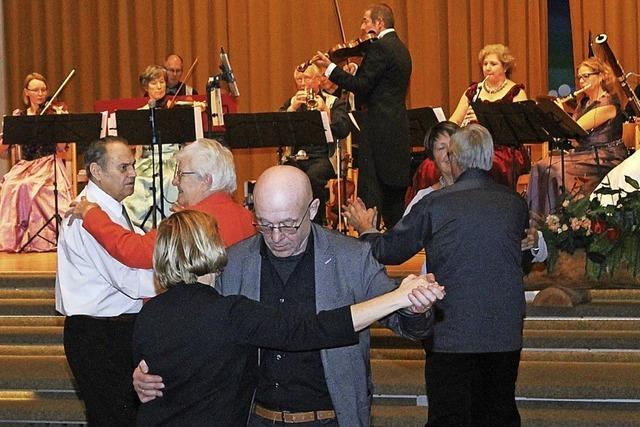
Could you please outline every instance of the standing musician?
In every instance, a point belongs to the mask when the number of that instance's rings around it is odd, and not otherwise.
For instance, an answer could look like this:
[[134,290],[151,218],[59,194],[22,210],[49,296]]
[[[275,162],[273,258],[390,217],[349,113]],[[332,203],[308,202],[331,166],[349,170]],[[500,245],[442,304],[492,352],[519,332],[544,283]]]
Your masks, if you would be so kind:
[[[349,121],[346,101],[345,102],[321,90],[323,72],[313,63],[302,72],[298,71],[294,72],[297,88],[297,93],[283,104],[280,110],[289,112],[315,110],[326,112],[330,118],[330,127],[335,141],[346,137],[349,133]],[[291,163],[306,173],[312,184],[313,197],[320,200],[320,208],[314,222],[320,225],[324,225],[326,215],[324,207],[328,199],[326,186],[329,179],[334,178],[335,172],[329,158],[335,152],[335,146],[328,144],[324,146],[295,146],[291,148],[294,159]]]
[[[62,159],[55,157],[56,167],[54,168],[54,153],[65,150],[68,144],[50,144],[46,145],[25,145],[21,147],[22,159],[5,174],[0,183],[0,251],[18,252],[45,223],[50,218],[55,215],[54,184],[54,170],[57,170],[57,182],[59,210],[63,212],[67,210],[71,199],[71,182],[68,176]],[[35,71],[26,76],[24,81],[23,98],[25,109],[15,109],[12,115],[39,115],[47,100],[48,85],[44,76]],[[56,249],[56,226],[53,221],[39,233],[41,237],[35,239],[24,249],[28,251],[50,251]],[[58,114],[67,112],[64,106],[52,106],[46,114]],[[2,145],[2,149],[7,150],[10,145]]]
[[167,95],[174,95],[177,93],[178,96],[193,95],[198,95],[198,91],[185,83],[178,93],[178,88],[180,87],[182,75],[184,70],[184,65],[182,57],[176,54],[171,54],[165,59],[164,66],[166,70],[168,78],[166,91]]
[[[478,121],[470,104],[475,101],[509,103],[527,100],[527,96],[524,90],[524,85],[509,80],[515,64],[515,59],[507,46],[500,44],[491,44],[483,47],[478,56],[484,77],[484,81],[470,85],[462,96],[450,120],[462,126]],[[530,170],[530,160],[524,145],[517,148],[495,143],[493,163],[490,173],[493,179],[497,182],[514,188],[519,176],[526,173]]]
[[361,28],[362,34],[366,35],[372,32],[377,34],[378,39],[365,48],[364,59],[354,76],[333,64],[327,56],[319,51],[314,61],[319,67],[327,67],[325,75],[344,90],[354,92],[356,99],[356,108],[367,112],[362,128],[364,139],[359,148],[359,184],[358,193],[368,206],[376,206],[381,214],[387,228],[391,228],[402,216],[404,208],[403,197],[410,178],[409,124],[405,103],[412,67],[409,51],[396,34],[392,9],[385,4],[376,4],[364,11]]

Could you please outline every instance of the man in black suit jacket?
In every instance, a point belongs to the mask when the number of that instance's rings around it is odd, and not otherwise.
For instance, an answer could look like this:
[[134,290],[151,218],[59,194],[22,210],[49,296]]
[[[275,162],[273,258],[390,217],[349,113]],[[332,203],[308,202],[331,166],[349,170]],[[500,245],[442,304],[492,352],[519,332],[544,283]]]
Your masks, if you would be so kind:
[[410,53],[395,32],[393,13],[389,6],[382,4],[378,4],[365,11],[361,28],[363,34],[374,33],[379,37],[366,48],[364,60],[354,76],[331,64],[327,56],[318,53],[316,64],[327,69],[326,74],[330,80],[343,89],[355,93],[357,109],[368,111],[361,129],[364,137],[359,148],[359,184],[358,193],[368,206],[377,206],[387,227],[391,228],[401,217],[404,209],[403,196],[410,179],[409,125],[405,102],[412,67]]
[[[452,135],[449,151],[452,171],[457,179],[454,184],[426,196],[391,230],[384,233],[364,233],[361,238],[371,243],[375,257],[384,264],[398,264],[407,260],[424,246],[427,256],[427,268],[446,289],[447,298],[434,306],[434,335],[426,343],[426,378],[429,413],[428,426],[470,425],[485,426],[520,426],[520,418],[515,402],[515,387],[522,344],[522,330],[525,305],[523,284],[521,240],[528,225],[528,211],[526,201],[508,187],[495,183],[488,173],[492,166],[493,146],[490,134],[482,126],[473,124]],[[368,209],[369,218],[374,212]]]

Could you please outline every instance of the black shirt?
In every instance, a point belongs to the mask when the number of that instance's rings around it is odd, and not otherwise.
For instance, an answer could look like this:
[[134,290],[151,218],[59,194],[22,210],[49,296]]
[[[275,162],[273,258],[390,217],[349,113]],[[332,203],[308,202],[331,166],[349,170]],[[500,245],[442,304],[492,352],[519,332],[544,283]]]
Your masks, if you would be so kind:
[[[284,410],[294,412],[317,410],[328,410],[333,408],[319,351],[290,352],[265,349],[261,351],[258,388],[256,394],[256,400],[260,405],[273,410]],[[268,249],[263,240],[261,250],[262,261],[260,291],[260,301],[268,305],[282,309],[285,313],[316,314],[314,250],[313,237],[310,233],[305,251],[301,254],[283,258],[275,257]]]

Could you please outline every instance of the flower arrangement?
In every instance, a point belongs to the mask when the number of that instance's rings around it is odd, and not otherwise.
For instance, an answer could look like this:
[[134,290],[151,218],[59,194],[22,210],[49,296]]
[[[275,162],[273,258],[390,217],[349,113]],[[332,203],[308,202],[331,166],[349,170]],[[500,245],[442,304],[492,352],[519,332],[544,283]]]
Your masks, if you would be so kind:
[[[554,270],[561,250],[572,255],[577,249],[584,249],[587,256],[586,273],[589,278],[596,279],[605,273],[612,275],[624,262],[634,278],[640,271],[640,186],[636,180],[627,176],[625,180],[635,191],[628,192],[622,189],[613,189],[608,186],[604,186],[594,192],[597,196],[592,199],[581,194],[565,194],[561,199],[561,203],[557,213],[551,214],[538,221],[538,227],[542,232],[547,243],[549,254],[546,267],[551,274]],[[606,197],[617,202],[609,205],[602,205],[599,200]]]

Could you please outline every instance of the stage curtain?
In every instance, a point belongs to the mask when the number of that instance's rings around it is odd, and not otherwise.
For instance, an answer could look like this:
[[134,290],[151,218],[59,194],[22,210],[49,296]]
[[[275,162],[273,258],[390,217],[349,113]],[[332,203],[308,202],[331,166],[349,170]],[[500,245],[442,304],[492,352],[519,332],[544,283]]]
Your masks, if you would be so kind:
[[[241,93],[238,103],[240,112],[274,111],[294,90],[292,74],[295,66],[311,57],[316,50],[327,50],[341,41],[333,1],[267,0],[71,0],[39,1],[3,0],[7,59],[7,98],[10,109],[20,106],[22,79],[31,71],[41,71],[49,80],[50,87],[55,88],[73,67],[78,73],[62,95],[73,111],[92,111],[93,100],[142,96],[136,77],[148,64],[161,63],[169,52],[178,52],[185,60],[185,71],[196,56],[199,63],[189,83],[203,92],[208,76],[218,73],[218,55],[221,45],[229,52]],[[481,79],[481,71],[476,54],[486,43],[503,43],[510,46],[517,60],[513,80],[524,83],[531,97],[547,92],[547,14],[545,0],[390,0],[389,4],[394,9],[399,37],[406,42],[413,59],[413,72],[408,100],[408,107],[442,106],[448,117],[469,82]],[[275,149],[236,150],[239,182],[255,177],[265,168],[276,163]],[[372,0],[342,0],[340,6],[347,39],[358,37],[363,11]]]
[[[588,57],[589,30],[593,37],[601,33],[606,33],[608,37],[608,43],[625,72],[640,72],[640,53],[638,49],[638,42],[640,38],[640,3],[636,0],[618,0],[614,1],[600,0],[570,0],[570,9],[572,32],[574,62],[576,66]],[[632,89],[638,82],[637,78],[630,78]]]

